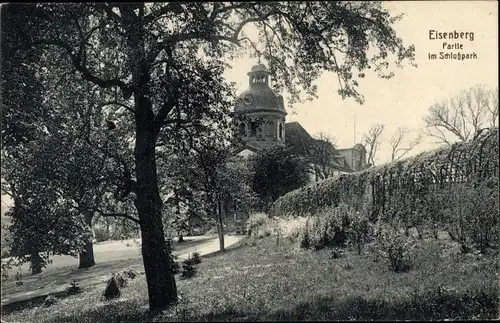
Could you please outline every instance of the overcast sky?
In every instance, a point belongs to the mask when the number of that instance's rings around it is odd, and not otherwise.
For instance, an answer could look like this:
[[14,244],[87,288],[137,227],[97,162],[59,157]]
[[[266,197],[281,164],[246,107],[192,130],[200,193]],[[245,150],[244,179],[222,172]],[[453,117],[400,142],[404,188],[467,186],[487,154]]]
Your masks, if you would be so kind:
[[[404,13],[404,18],[393,26],[406,45],[415,44],[417,69],[407,64],[404,69],[396,69],[394,78],[388,80],[380,79],[376,75],[368,73],[358,88],[365,98],[365,103],[361,106],[351,99],[342,100],[337,93],[337,77],[330,73],[320,79],[318,92],[319,98],[311,102],[295,105],[293,111],[288,111],[287,121],[298,121],[312,135],[319,132],[324,132],[336,138],[339,148],[353,147],[355,139],[358,143],[373,123],[384,124],[386,128],[382,138],[383,143],[378,154],[378,163],[385,163],[390,157],[390,148],[388,141],[398,126],[407,127],[417,132],[423,128],[422,118],[427,114],[429,108],[433,103],[442,101],[454,94],[477,84],[484,84],[493,89],[498,86],[498,6],[496,1],[391,1],[383,4],[394,15]],[[428,52],[439,52],[442,47],[442,40],[429,40],[429,29],[445,32],[453,31],[474,32],[474,41],[462,40],[464,52],[477,52],[478,60],[461,61],[453,60],[428,60]],[[236,82],[240,92],[248,86],[247,71],[257,62],[253,57],[236,61],[233,69],[226,72],[227,79]],[[432,139],[425,138],[426,141],[414,150],[413,154],[435,147]],[[356,120],[356,138],[354,138],[354,116]]]

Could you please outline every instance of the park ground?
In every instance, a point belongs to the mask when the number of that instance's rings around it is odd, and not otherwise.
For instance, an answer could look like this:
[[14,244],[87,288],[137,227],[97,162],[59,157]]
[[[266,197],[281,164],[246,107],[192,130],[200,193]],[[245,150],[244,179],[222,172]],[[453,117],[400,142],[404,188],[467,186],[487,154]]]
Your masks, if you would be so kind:
[[168,310],[153,314],[148,311],[148,299],[146,283],[143,274],[131,281],[128,286],[122,289],[121,297],[113,301],[102,301],[101,296],[105,287],[104,283],[85,287],[82,293],[62,298],[55,304],[49,307],[39,304],[16,310],[4,310],[2,322],[87,322],[202,321],[305,320],[415,320],[499,319],[498,269],[499,265],[497,254],[462,254],[458,245],[444,236],[438,239],[427,237],[420,239],[412,254],[412,265],[410,270],[400,273],[392,272],[371,243],[366,245],[361,255],[349,250],[337,258],[329,249],[315,251],[300,249],[297,237],[267,232],[246,238],[232,245],[223,253],[216,253],[202,257],[202,263],[196,266],[197,274],[192,278],[185,280],[178,279],[179,303]]
[[[140,273],[144,272],[139,239],[130,239],[118,241],[105,241],[94,245],[95,266],[85,269],[78,269],[78,258],[70,256],[55,256],[51,257],[52,262],[39,274],[31,277],[28,263],[14,268],[9,271],[10,279],[2,284],[2,305],[29,301],[30,299],[37,298],[50,294],[64,291],[72,280],[77,281],[81,287],[92,286],[107,281],[112,273],[116,273],[126,269],[133,269]],[[182,243],[178,243],[175,237],[173,247],[173,253],[180,260],[187,258],[194,250],[202,254],[208,254],[219,250],[219,243],[216,235],[206,235],[187,237]],[[226,236],[226,245],[230,246],[239,241],[242,237],[232,236]],[[15,273],[21,274],[22,285],[17,284]]]

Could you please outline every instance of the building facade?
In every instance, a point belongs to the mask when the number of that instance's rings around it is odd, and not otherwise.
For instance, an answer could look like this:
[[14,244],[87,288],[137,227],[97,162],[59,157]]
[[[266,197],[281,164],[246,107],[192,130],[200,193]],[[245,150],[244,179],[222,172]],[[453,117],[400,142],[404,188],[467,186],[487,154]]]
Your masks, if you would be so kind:
[[[357,143],[353,148],[341,149],[336,149],[330,144],[314,138],[297,122],[286,123],[287,114],[282,96],[275,93],[270,86],[270,74],[265,65],[259,62],[247,73],[249,85],[247,90],[240,94],[234,111],[239,117],[239,133],[245,145],[238,150],[237,154],[244,157],[257,153],[262,150],[279,145],[287,145],[308,162],[311,170],[310,181],[316,181],[329,176],[337,174],[358,171],[366,168],[366,151],[363,145]],[[314,155],[319,147],[328,153],[328,162],[314,163]]]

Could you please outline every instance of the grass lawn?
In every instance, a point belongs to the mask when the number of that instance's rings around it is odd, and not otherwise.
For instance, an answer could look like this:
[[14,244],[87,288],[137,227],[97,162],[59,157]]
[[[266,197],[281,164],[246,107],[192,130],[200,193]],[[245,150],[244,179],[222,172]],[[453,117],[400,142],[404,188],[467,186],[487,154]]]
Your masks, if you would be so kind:
[[[94,250],[96,265],[90,268],[84,269],[78,269],[78,259],[70,256],[54,256],[54,261],[45,268],[41,274],[33,275],[29,275],[29,265],[27,264],[9,270],[9,279],[2,283],[2,301],[9,299],[16,300],[24,297],[19,294],[32,293],[34,296],[46,294],[60,290],[62,287],[63,291],[73,279],[83,285],[90,285],[101,282],[108,279],[111,273],[120,271],[126,268],[132,268],[139,271],[143,271],[143,263],[141,253],[140,245],[129,241],[112,241],[96,244]],[[174,250],[174,254],[181,254],[185,252],[191,252],[191,250],[215,237],[201,236],[197,237],[186,237],[183,243],[174,242],[173,246]],[[15,273],[21,271],[23,284],[19,286],[16,284]]]
[[120,300],[105,302],[100,300],[105,284],[88,287],[80,294],[60,299],[58,303],[49,307],[41,305],[5,314],[1,320],[5,322],[83,322],[152,321],[200,321],[283,320],[392,320],[411,319],[416,320],[445,319],[493,319],[499,317],[498,264],[496,255],[462,255],[457,252],[458,247],[445,240],[422,240],[414,251],[413,267],[407,272],[397,273],[390,271],[386,263],[367,245],[362,256],[349,252],[337,259],[332,259],[330,251],[306,251],[298,248],[298,242],[282,238],[278,246],[274,235],[260,239],[247,238],[224,253],[204,257],[196,276],[187,280],[177,280],[181,298],[179,304],[169,310],[153,315],[147,312],[148,300],[145,278],[141,275],[124,288]]

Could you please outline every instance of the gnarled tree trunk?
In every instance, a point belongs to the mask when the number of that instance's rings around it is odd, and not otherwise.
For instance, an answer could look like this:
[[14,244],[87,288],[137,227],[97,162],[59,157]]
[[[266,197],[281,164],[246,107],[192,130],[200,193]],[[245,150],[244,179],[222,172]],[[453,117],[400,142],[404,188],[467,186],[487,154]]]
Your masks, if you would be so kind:
[[148,98],[136,94],[135,105],[137,113],[136,118],[136,136],[135,155],[137,180],[135,205],[139,214],[142,243],[142,254],[148,289],[150,310],[154,311],[164,309],[177,301],[177,291],[175,279],[171,269],[171,263],[169,259],[162,220],[162,201],[159,194],[155,156],[155,146],[156,136],[153,124],[154,116],[151,109],[151,103]]
[[[93,246],[92,237],[90,237],[85,246],[85,250],[79,255],[79,269],[88,268],[89,268],[95,265],[95,260],[93,250]],[[92,224],[93,212],[91,211],[87,211],[84,213],[85,221],[86,225],[88,226],[89,230],[92,230]]]

